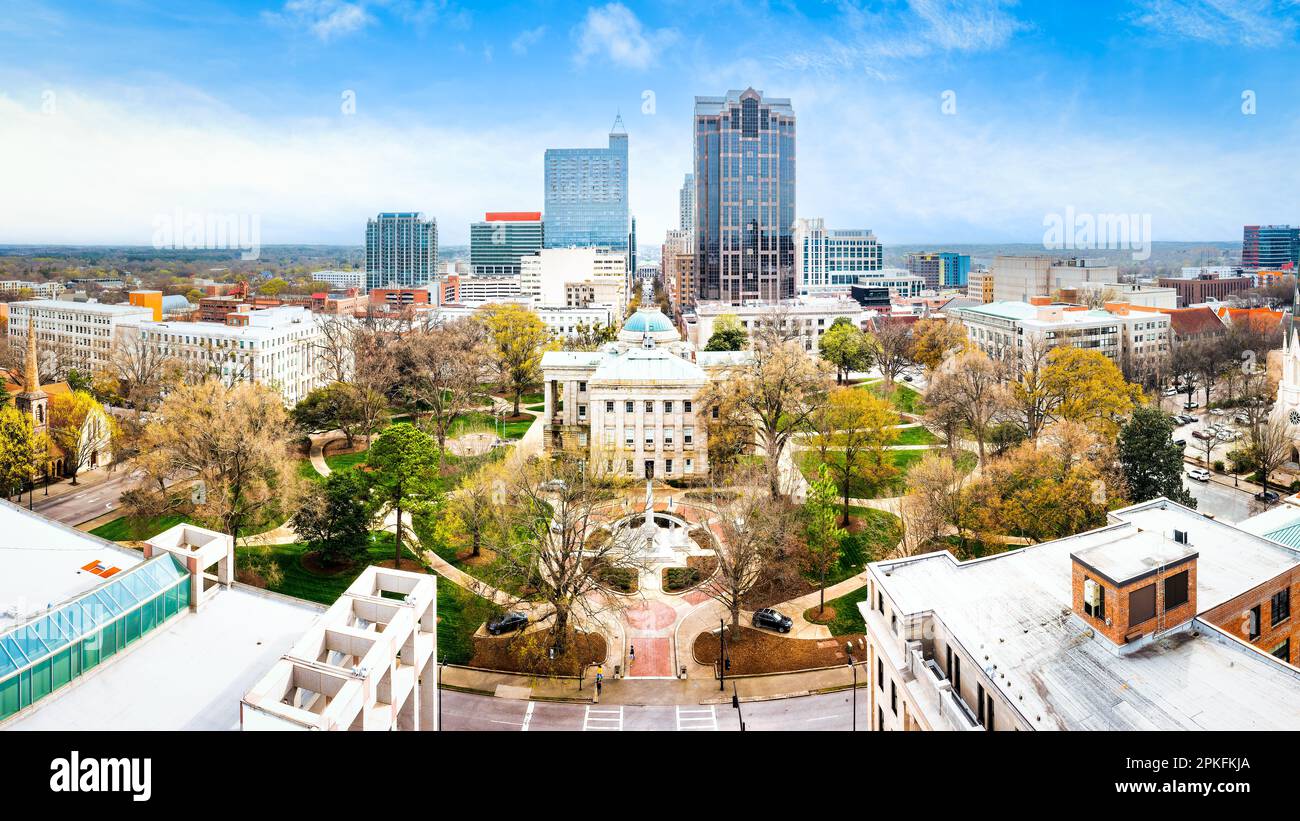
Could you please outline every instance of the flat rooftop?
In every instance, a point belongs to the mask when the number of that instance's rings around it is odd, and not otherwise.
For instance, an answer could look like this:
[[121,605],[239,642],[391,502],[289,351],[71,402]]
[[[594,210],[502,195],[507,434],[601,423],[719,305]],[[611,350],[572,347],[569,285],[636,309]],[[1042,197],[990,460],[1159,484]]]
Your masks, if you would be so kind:
[[1300,552],[1205,517],[1174,503],[1158,500],[1111,513],[1111,526],[1072,537],[962,564],[946,551],[872,566],[901,615],[932,615],[984,668],[1031,727],[1046,729],[1134,730],[1145,729],[1300,729],[1300,671],[1195,621],[1189,630],[1160,638],[1140,648],[1119,654],[1073,614],[1071,598],[1071,554],[1123,543],[1140,552],[1176,528],[1189,533],[1189,547],[1199,553],[1197,579],[1198,608],[1203,612],[1300,563]]
[[1151,532],[1133,528],[1125,528],[1117,533],[1117,538],[1073,553],[1074,558],[1116,584],[1121,586],[1134,579],[1157,571],[1162,567],[1179,564],[1197,556],[1197,551],[1189,546],[1170,539],[1166,534]]
[[293,600],[238,585],[215,594],[200,611],[181,613],[111,660],[40,701],[27,712],[2,727],[6,730],[66,731],[209,730],[239,730],[240,699],[301,636],[324,611],[324,606]]

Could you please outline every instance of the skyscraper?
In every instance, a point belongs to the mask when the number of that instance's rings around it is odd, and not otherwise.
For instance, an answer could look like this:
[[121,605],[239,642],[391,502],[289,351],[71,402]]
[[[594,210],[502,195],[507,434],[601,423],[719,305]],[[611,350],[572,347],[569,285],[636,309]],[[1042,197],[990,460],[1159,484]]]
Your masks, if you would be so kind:
[[687,173],[679,195],[680,220],[679,229],[686,231],[693,231],[695,220],[695,177],[693,173]]
[[438,239],[436,219],[427,219],[421,212],[384,212],[367,222],[366,239],[366,269],[367,287],[371,289],[391,285],[410,287],[426,285],[435,277],[437,266]]
[[862,277],[882,270],[882,249],[874,233],[868,229],[827,229],[822,218],[796,220],[794,228],[796,287],[799,294],[814,294],[838,291],[845,292]]
[[620,116],[608,135],[608,148],[548,149],[545,153],[545,207],[544,226],[545,248],[597,246],[627,251],[629,234],[628,189],[628,138]]
[[695,97],[694,157],[698,297],[738,304],[747,301],[774,301],[795,296],[793,225],[795,216],[795,116],[789,99],[766,98],[750,87],[743,91],[730,91],[723,97]]
[[472,223],[470,234],[471,243],[470,252],[471,273],[476,276],[520,275],[520,259],[524,256],[535,254],[542,249],[544,235],[542,217],[540,212],[488,212],[484,221]]
[[907,266],[910,273],[924,278],[926,288],[934,290],[942,288],[963,288],[967,287],[970,268],[970,256],[952,252],[910,253],[907,258]]
[[1287,225],[1277,225],[1259,226],[1244,226],[1243,237],[1242,267],[1248,271],[1269,270],[1293,270],[1300,269],[1300,228]]

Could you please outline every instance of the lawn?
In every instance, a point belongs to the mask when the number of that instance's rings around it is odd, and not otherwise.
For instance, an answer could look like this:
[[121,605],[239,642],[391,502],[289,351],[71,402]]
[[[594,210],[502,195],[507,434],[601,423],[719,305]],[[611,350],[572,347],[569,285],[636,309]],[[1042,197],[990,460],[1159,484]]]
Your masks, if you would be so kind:
[[[826,623],[833,636],[859,635],[865,633],[865,623],[856,605],[869,598],[869,585],[863,586],[845,595],[826,602],[827,608],[834,611],[834,618]],[[814,616],[820,608],[815,606],[806,611],[806,616]]]
[[[464,415],[455,420],[449,428],[447,435],[449,439],[471,432],[496,432],[498,428],[498,422],[491,414],[479,411],[475,411]],[[503,439],[518,439],[522,437],[533,422],[533,416],[523,420],[506,421],[499,424]]]
[[828,575],[827,584],[834,584],[851,577],[862,571],[867,563],[882,559],[892,552],[902,538],[902,529],[900,519],[891,512],[852,505],[849,509],[851,522],[848,535],[841,543],[841,554],[838,566]]
[[924,404],[918,391],[903,383],[895,382],[892,393],[887,390],[883,382],[874,382],[859,386],[872,391],[883,398],[889,398],[897,411],[912,414],[924,414]]
[[190,521],[186,516],[178,514],[166,514],[161,516],[140,519],[126,516],[119,517],[90,531],[91,534],[113,541],[141,541],[146,540],[178,524]]
[[894,444],[899,445],[929,445],[940,444],[942,440],[923,426],[903,428],[898,429],[898,437]]
[[367,457],[367,451],[362,451],[347,453],[341,453],[325,456],[325,462],[331,471],[340,471],[348,469],[365,462]]
[[[885,498],[901,495],[906,492],[906,476],[911,467],[925,455],[927,451],[915,450],[911,451],[886,451],[886,458],[899,472],[895,475],[879,483],[873,483],[856,476],[850,480],[849,491],[850,497],[864,499]],[[811,482],[818,478],[821,461],[820,454],[813,450],[807,450],[798,454],[801,472]],[[827,456],[828,462],[833,465],[843,465],[843,453],[828,451]],[[832,477],[837,475],[833,472]]]

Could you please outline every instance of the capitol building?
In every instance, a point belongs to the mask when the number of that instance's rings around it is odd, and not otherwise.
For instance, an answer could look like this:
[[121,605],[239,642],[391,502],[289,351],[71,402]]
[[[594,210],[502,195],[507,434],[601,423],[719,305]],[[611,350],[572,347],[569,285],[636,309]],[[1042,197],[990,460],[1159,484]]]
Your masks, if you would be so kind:
[[592,352],[551,351],[543,354],[545,449],[551,456],[565,451],[580,456],[597,473],[641,479],[704,481],[708,478],[707,423],[698,401],[706,386],[729,367],[748,361],[745,352],[696,352],[658,307],[641,307],[626,320],[617,339]]

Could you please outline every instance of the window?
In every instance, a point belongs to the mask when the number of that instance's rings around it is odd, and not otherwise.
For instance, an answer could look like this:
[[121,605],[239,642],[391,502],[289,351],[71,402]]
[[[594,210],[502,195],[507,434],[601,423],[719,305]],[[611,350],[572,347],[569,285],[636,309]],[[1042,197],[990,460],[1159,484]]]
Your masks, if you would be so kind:
[[653,448],[655,441],[655,434],[654,429],[648,427],[645,431],[645,445],[649,448]]
[[625,446],[630,448],[634,446],[635,431],[634,428],[629,427],[625,429]]
[[685,445],[689,446],[693,444],[693,435],[694,431],[693,427],[689,426],[683,429],[683,441]]
[[890,692],[891,710],[896,717],[898,714],[896,684],[892,679],[890,685]]
[[673,474],[673,459],[665,459],[665,474]]
[[634,402],[629,400],[625,402],[625,412],[629,414],[634,413]]
[[579,419],[585,419],[587,415],[587,404],[578,404],[578,415]]
[[986,700],[985,691],[981,683],[977,683],[977,717],[978,721],[982,726],[985,725],[985,708]]
[[693,460],[690,458],[686,458],[684,461],[684,473],[689,474],[693,474]]
[[614,413],[615,403],[611,400],[605,402],[605,411],[610,414]]
[[1189,599],[1188,579],[1189,575],[1187,570],[1164,579],[1164,610],[1167,612],[1172,609],[1187,603]]
[[1272,655],[1280,659],[1289,663],[1290,661],[1290,641],[1289,638],[1279,645],[1271,651]]
[[651,399],[644,402],[644,407],[645,413],[650,414],[654,413],[654,403]]
[[685,413],[692,413],[692,400],[685,400],[683,404],[683,409]]
[[1261,634],[1261,608],[1258,604],[1250,610],[1248,616],[1248,635],[1251,640],[1257,639]]
[[632,474],[634,470],[634,461],[631,459],[626,459],[626,473]]
[[585,393],[587,390],[587,383],[584,381],[580,381],[578,384],[578,391],[581,393]]
[[1155,618],[1156,598],[1156,590],[1155,585],[1151,584],[1130,593],[1129,598],[1129,627],[1134,627]]
[[671,401],[664,401],[664,413],[669,414],[673,413],[673,407],[674,403]]
[[883,660],[878,656],[877,661],[878,670],[877,671],[878,687],[883,693],[884,683]]
[[1283,589],[1271,597],[1271,623],[1273,627],[1288,619],[1290,614],[1289,593],[1289,587]]

